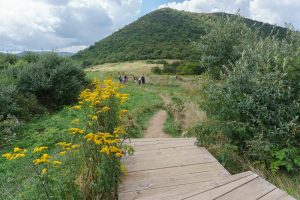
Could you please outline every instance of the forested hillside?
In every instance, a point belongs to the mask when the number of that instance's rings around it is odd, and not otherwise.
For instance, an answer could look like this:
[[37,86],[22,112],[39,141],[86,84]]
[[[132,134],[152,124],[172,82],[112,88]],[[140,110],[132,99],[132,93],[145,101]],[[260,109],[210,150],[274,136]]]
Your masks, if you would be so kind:
[[[100,63],[132,60],[151,59],[160,59],[164,58],[175,59],[197,58],[199,52],[194,49],[192,44],[197,41],[211,30],[211,22],[229,16],[229,14],[222,13],[204,14],[173,10],[174,9],[165,8],[153,12],[144,16],[108,37],[98,42],[86,49],[77,53],[74,58],[80,61],[85,65],[100,64]],[[248,19],[244,19],[247,25],[254,28],[261,27],[262,35],[269,35],[273,29],[273,33],[279,32],[279,37],[285,34],[285,29],[280,27],[274,27],[270,24],[266,24]]]

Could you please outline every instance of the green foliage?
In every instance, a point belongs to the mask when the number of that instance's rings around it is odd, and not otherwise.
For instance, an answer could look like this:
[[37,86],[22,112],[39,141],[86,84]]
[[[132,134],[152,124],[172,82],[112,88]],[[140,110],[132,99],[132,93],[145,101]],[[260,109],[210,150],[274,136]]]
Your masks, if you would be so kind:
[[157,66],[152,68],[151,67],[151,72],[155,74],[161,74],[162,72],[161,68]]
[[235,63],[241,56],[246,43],[250,42],[252,39],[253,31],[244,22],[242,17],[238,16],[226,16],[226,15],[211,23],[212,28],[210,32],[206,35],[202,37],[199,43],[198,47],[200,52],[202,52],[201,61],[208,71],[211,76],[216,79],[220,78],[221,73],[227,73],[228,70],[231,70],[231,63]]
[[[284,165],[275,152],[292,147],[299,148],[300,138],[298,133],[300,125],[299,120],[300,108],[299,82],[300,74],[299,67],[300,62],[299,55],[300,38],[299,33],[291,31],[287,33],[286,39],[279,40],[274,37],[260,38],[251,42],[246,43],[241,58],[231,65],[233,70],[228,72],[228,75],[224,75],[222,83],[212,83],[204,90],[207,98],[206,109],[209,115],[220,121],[224,125],[223,132],[231,144],[238,146],[239,149],[246,152],[251,159],[257,161],[270,167],[270,162],[273,161],[272,169],[278,169],[273,166],[283,166],[290,171],[291,167],[284,159]],[[294,154],[290,154],[289,159],[293,160],[299,158]],[[274,164],[273,158],[280,163]]]
[[75,65],[71,60],[67,58],[63,58],[54,53],[42,55],[38,61],[25,67],[19,75],[17,82],[18,89],[22,92],[26,93],[27,92],[34,94],[41,103],[46,106],[50,108],[59,108],[60,106],[69,104],[75,101],[85,82],[85,74],[82,69]]
[[22,57],[22,59],[28,63],[34,63],[38,61],[39,59],[39,55],[36,53],[28,51],[27,53],[26,51]]
[[[171,59],[188,59],[197,60],[202,52],[197,51],[192,42],[198,42],[201,37],[217,27],[210,24],[225,17],[229,14],[221,14],[217,13],[211,14],[205,14],[193,13],[164,8],[148,14],[144,16],[108,37],[98,42],[86,49],[77,53],[73,57],[79,61],[84,62],[83,66],[108,62],[115,62],[133,60],[162,59],[168,58]],[[263,26],[261,28],[263,35],[270,35],[273,26],[248,19],[244,19],[248,26]],[[277,28],[282,32],[284,32],[284,28]]]

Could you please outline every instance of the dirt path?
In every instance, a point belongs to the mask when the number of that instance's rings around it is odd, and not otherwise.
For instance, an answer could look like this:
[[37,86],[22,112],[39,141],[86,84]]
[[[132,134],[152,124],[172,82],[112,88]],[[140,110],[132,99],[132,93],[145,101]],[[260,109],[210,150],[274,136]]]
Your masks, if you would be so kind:
[[[157,113],[153,115],[149,122],[149,125],[147,129],[144,134],[144,137],[147,138],[166,138],[171,137],[163,131],[164,127],[164,124],[168,116],[167,112],[166,111],[161,109]],[[170,100],[168,97],[161,95],[161,97],[163,100],[165,105],[170,104],[171,101]]]

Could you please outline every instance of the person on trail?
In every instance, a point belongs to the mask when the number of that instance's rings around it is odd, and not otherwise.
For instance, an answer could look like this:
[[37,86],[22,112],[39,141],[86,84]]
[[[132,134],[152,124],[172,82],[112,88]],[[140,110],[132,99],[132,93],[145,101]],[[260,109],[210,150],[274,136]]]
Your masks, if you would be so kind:
[[145,78],[144,73],[141,77],[142,84],[145,84]]
[[142,81],[141,77],[139,77],[138,80],[138,84],[141,85]]
[[120,83],[123,83],[123,78],[120,74],[119,79]]
[[124,83],[125,85],[128,81],[128,78],[125,74],[124,79]]

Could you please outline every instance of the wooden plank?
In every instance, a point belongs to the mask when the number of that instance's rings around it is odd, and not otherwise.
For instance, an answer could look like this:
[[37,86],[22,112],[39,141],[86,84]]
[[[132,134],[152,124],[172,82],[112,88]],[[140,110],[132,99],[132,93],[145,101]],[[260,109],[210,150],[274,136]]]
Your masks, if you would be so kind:
[[131,145],[135,150],[136,151],[140,151],[151,150],[160,149],[176,147],[191,146],[195,146],[195,145],[194,141],[176,141],[174,142],[161,143],[155,144],[140,145],[136,145],[128,144]]
[[201,163],[206,163],[216,161],[216,159],[210,155],[202,154],[201,156],[197,155],[190,155],[182,153],[180,157],[170,156],[160,156],[152,159],[147,159],[139,157],[126,160],[124,158],[124,162],[127,168],[128,173],[129,172],[145,170],[157,169],[174,167],[179,166],[185,165],[189,165]]
[[210,181],[214,179],[216,178],[214,177],[223,177],[218,174],[224,172],[223,170],[218,170],[220,171],[215,170],[217,171],[210,171],[197,173],[189,174],[184,174],[167,177],[153,177],[148,179],[144,179],[139,181],[131,182],[131,181],[121,185],[119,188],[120,193],[121,192],[126,192],[140,190],[151,189],[169,186],[179,185],[191,183],[195,182],[199,182],[200,179],[203,182]]
[[252,175],[236,180],[232,182],[228,182],[227,184],[222,185],[219,187],[215,187],[215,188],[204,191],[202,190],[197,190],[187,195],[181,197],[181,199],[194,200],[203,199],[208,200],[212,200],[217,198],[239,187],[242,185],[246,184],[258,178],[258,175],[256,174],[252,174]]
[[151,142],[155,142],[159,141],[157,142],[166,141],[178,141],[191,140],[195,140],[196,142],[196,138],[194,137],[190,137],[192,138],[139,138],[129,139],[125,141],[127,142],[136,143]]
[[242,185],[236,189],[218,198],[218,200],[241,200],[239,199],[248,200],[252,200],[257,199],[263,196],[269,192],[275,189],[276,187],[263,179],[263,178],[260,177],[256,179],[248,183],[249,184]]
[[207,171],[222,170],[225,172],[221,174],[218,175],[222,176],[226,176],[230,175],[222,165],[221,165],[217,162],[211,162],[209,163],[199,163],[192,165],[178,166],[169,168],[157,169],[149,170],[145,171],[131,172],[127,173],[127,175],[122,177],[122,184],[124,184],[128,181],[132,181],[132,182],[140,180],[147,179],[153,177],[165,177],[183,174],[204,172]]
[[276,199],[277,200],[296,200],[296,199],[292,197],[287,194],[282,195],[280,198]]
[[187,192],[189,192],[188,190],[193,191],[197,189],[204,188],[202,189],[207,190],[209,188],[213,188],[227,183],[250,175],[254,173],[250,171],[246,172],[222,178],[220,177],[216,177],[210,181],[207,181],[197,180],[197,182],[189,183],[180,185],[172,186],[168,186],[160,188],[141,190],[143,191],[122,192],[119,193],[119,200],[123,200],[144,199],[155,199],[156,195],[164,193],[164,194],[172,196],[176,196],[179,194],[181,194],[182,190],[187,190]]
[[175,147],[154,149],[142,151],[135,151],[133,155],[131,156],[144,155],[148,157],[152,156],[156,156],[158,154],[174,154],[174,150],[176,152],[183,151],[191,149],[198,150],[199,155],[200,154],[203,153],[207,153],[206,149],[205,148],[201,148],[194,146],[188,145],[190,146],[183,146]]
[[272,200],[277,199],[283,195],[285,195],[285,193],[279,189],[277,188],[273,190],[260,198],[258,199],[261,200]]
[[150,160],[154,158],[161,157],[170,157],[174,158],[174,156],[178,157],[182,155],[189,155],[202,156],[202,154],[209,155],[211,155],[203,148],[199,148],[191,146],[186,146],[182,147],[176,147],[164,149],[154,149],[146,151],[139,151],[134,153],[133,155],[129,156],[129,159],[139,158],[142,159]]

